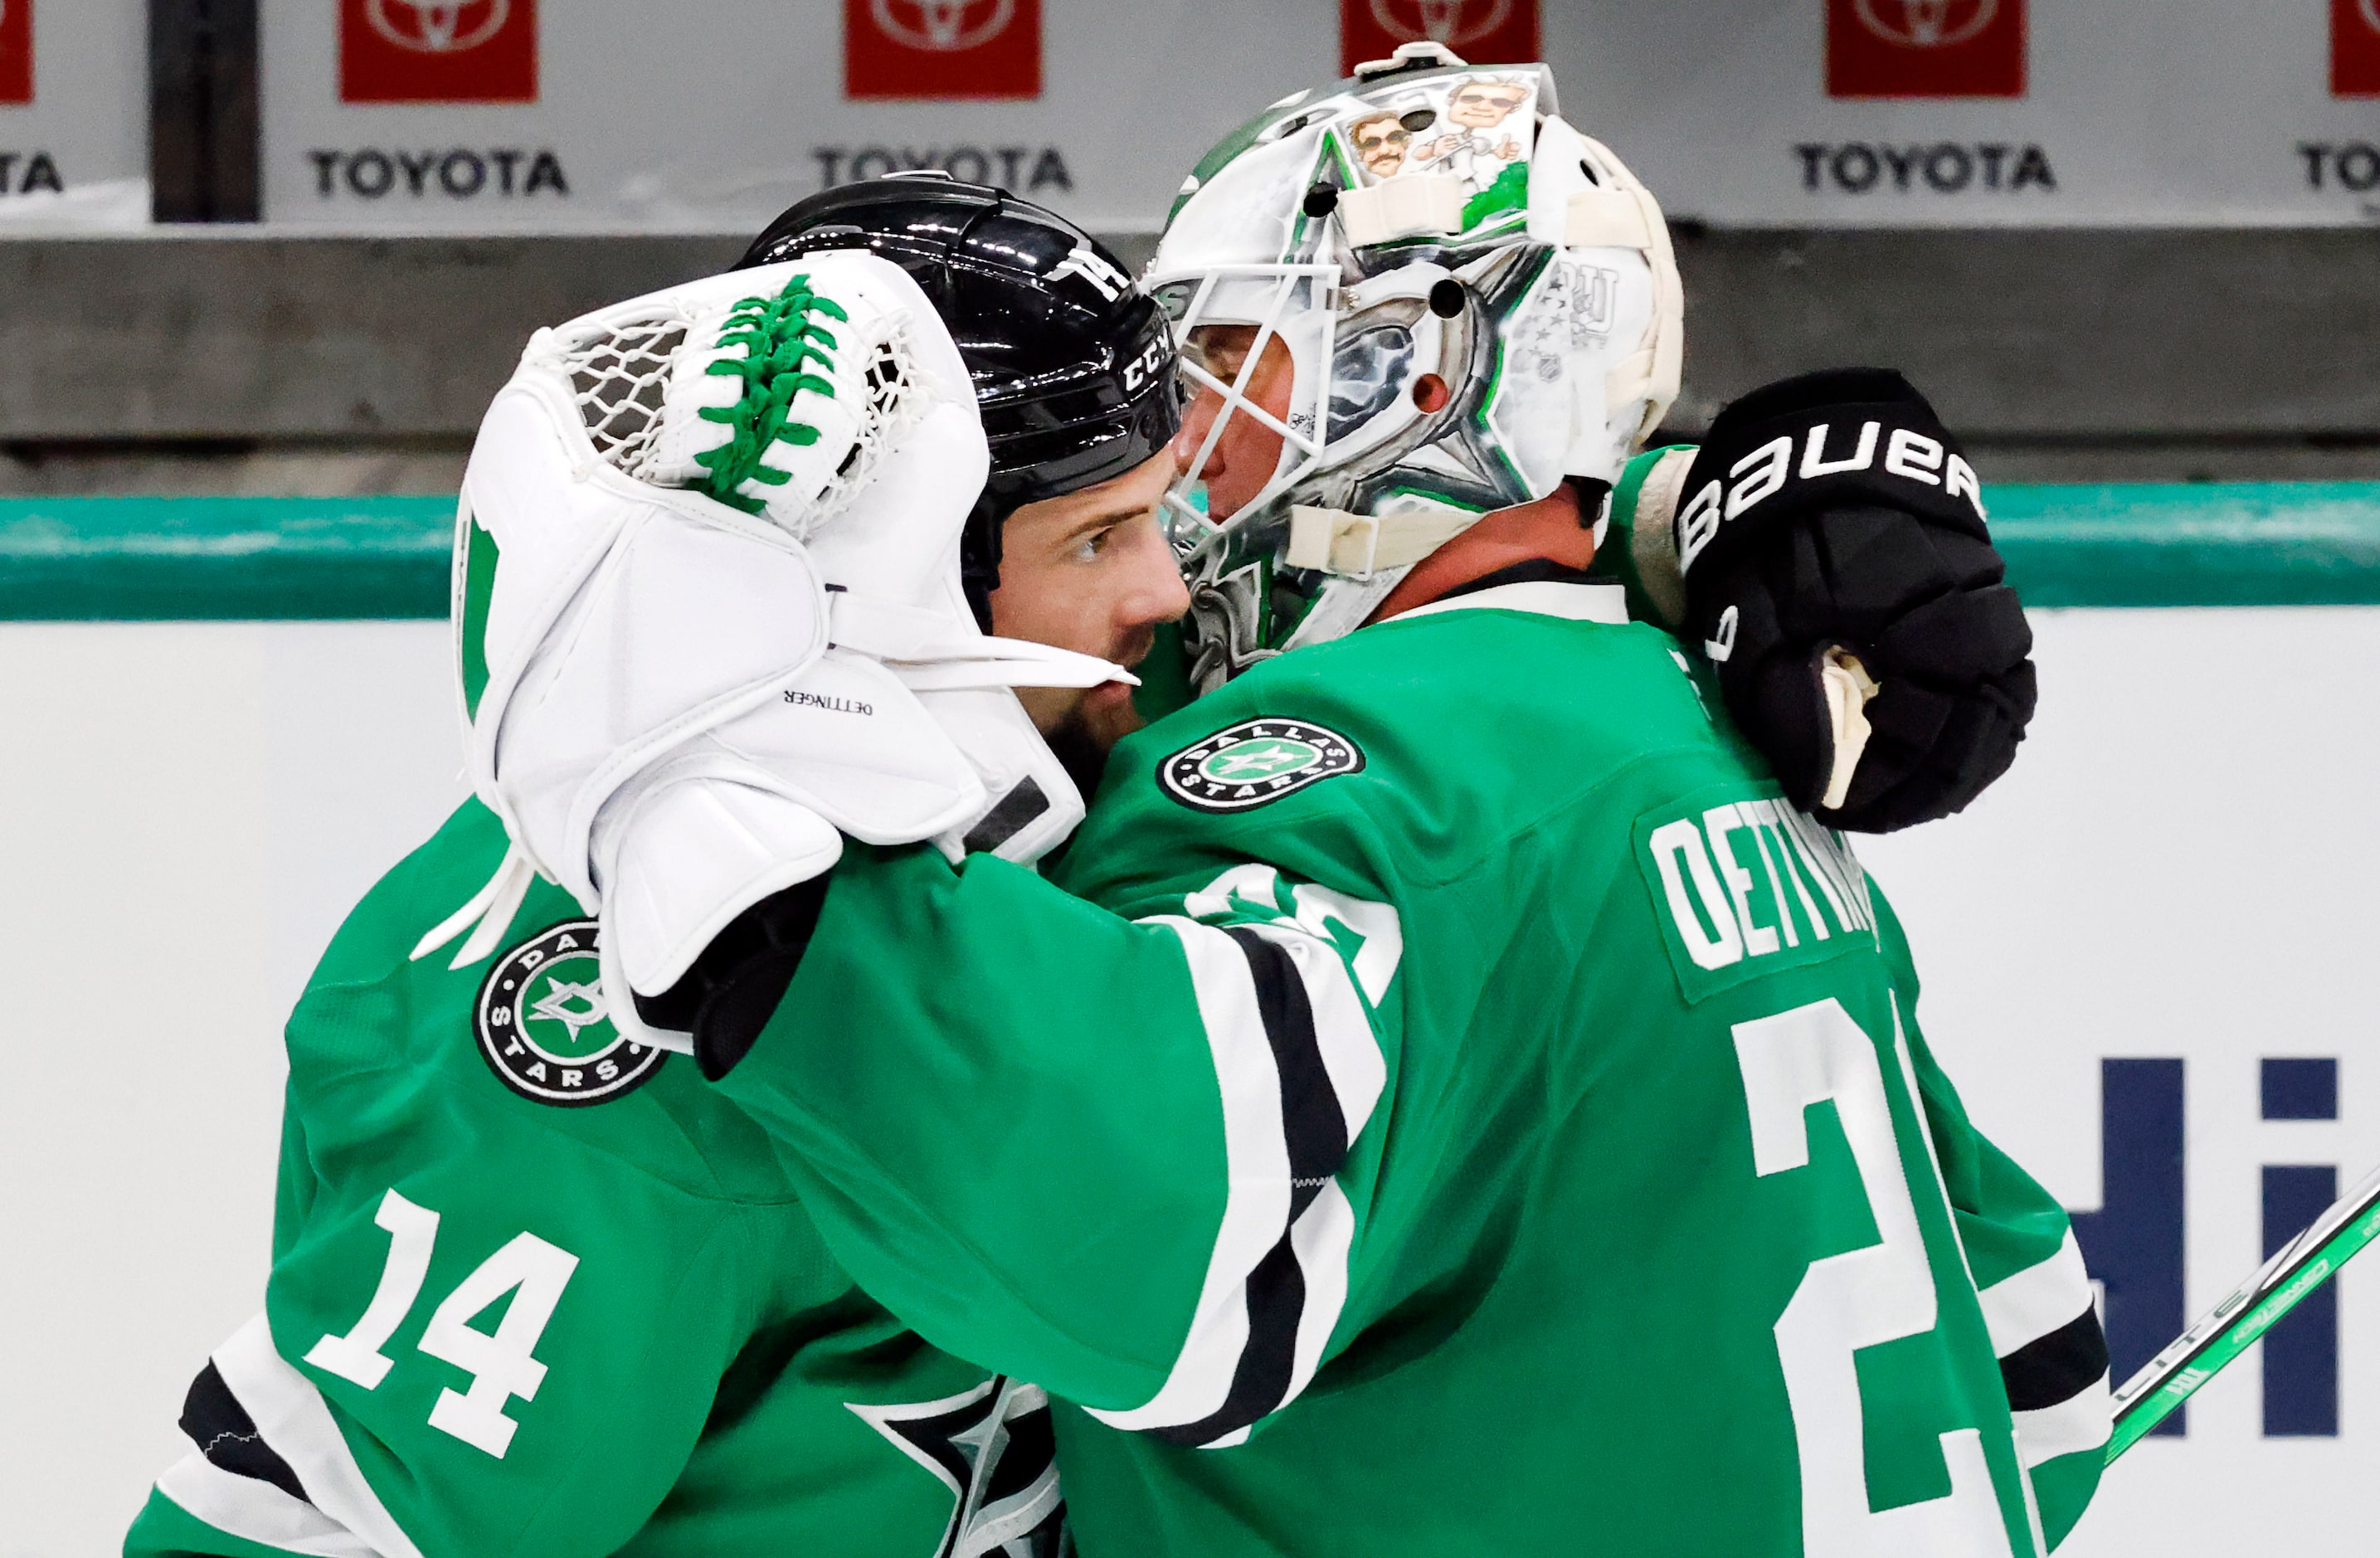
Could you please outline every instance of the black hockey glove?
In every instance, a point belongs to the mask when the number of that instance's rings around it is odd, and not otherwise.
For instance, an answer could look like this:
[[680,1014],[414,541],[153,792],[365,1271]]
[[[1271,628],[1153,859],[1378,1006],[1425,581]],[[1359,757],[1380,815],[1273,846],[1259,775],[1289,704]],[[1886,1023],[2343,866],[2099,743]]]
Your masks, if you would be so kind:
[[638,1016],[649,1025],[691,1034],[698,1066],[707,1079],[717,1082],[746,1056],[784,997],[817,926],[832,872],[763,898],[732,920],[699,955],[678,983],[656,997],[632,992]]
[[1881,834],[1958,812],[2010,767],[2036,702],[2030,628],[1985,529],[1977,477],[1923,396],[1893,370],[1841,368],[1779,381],[1732,402],[1717,417],[1682,484],[1673,530],[1686,596],[1684,633],[1715,661],[1726,704],[1796,802],[1832,827]]

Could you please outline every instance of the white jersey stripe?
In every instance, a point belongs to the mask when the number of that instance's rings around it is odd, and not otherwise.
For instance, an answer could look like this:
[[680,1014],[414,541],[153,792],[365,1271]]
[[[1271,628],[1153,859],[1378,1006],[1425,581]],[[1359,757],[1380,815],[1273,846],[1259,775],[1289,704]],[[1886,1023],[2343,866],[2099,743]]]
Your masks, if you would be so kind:
[[1292,959],[1305,991],[1314,1023],[1317,1043],[1344,1120],[1346,1138],[1351,1147],[1368,1122],[1385,1085],[1387,1068],[1366,1011],[1336,946],[1304,931],[1299,925],[1277,922],[1248,927],[1257,934],[1282,948]]
[[1145,920],[1173,930],[1183,943],[1222,1101],[1228,1193],[1223,1216],[1186,1339],[1158,1394],[1137,1408],[1091,1413],[1119,1430],[1148,1430],[1196,1422],[1221,1409],[1248,1338],[1247,1277],[1278,1242],[1288,1222],[1292,1190],[1280,1078],[1245,953],[1225,932],[1174,916]]
[[260,1313],[216,1351],[212,1359],[224,1382],[254,1423],[263,1442],[289,1466],[322,1513],[353,1533],[382,1558],[423,1558],[419,1549],[386,1509],[361,1471],[317,1387],[283,1358],[273,1340],[266,1315]]
[[311,1505],[262,1480],[225,1471],[194,1450],[158,1479],[157,1491],[195,1518],[228,1535],[259,1544],[319,1558],[377,1558],[367,1543]]
[[1349,1289],[1349,1259],[1354,1229],[1354,1211],[1336,1181],[1323,1187],[1292,1230],[1293,1246],[1305,1281],[1305,1299],[1297,1332],[1294,1366],[1286,1394],[1274,1410],[1296,1399],[1309,1384],[1321,1361],[1323,1351],[1343,1311]]
[[2078,1243],[2070,1228],[2055,1255],[1980,1290],[1983,1310],[1996,1355],[2004,1358],[2028,1344],[2074,1322],[2092,1304],[2092,1290]]
[[1384,1001],[1402,955],[1402,924],[1393,906],[1354,897],[1309,882],[1294,889],[1293,895],[1298,910],[1296,922],[1328,943],[1332,938],[1327,922],[1334,919],[1364,939],[1353,960],[1353,969],[1367,1001],[1376,1008]]
[[2107,1442],[2112,1433],[2112,1405],[2108,1377],[2105,1374],[2071,1397],[2048,1407],[2012,1413],[2020,1458],[2028,1469],[2062,1455],[2100,1449]]
[[[1253,863],[1232,868],[1184,900],[1197,917],[1240,920],[1230,931],[1178,917],[1153,918],[1181,937],[1223,1099],[1228,1185],[1223,1219],[1184,1346],[1158,1395],[1137,1408],[1092,1414],[1116,1428],[1138,1430],[1201,1427],[1230,1405],[1232,1420],[1253,1404],[1260,1417],[1294,1398],[1311,1381],[1346,1303],[1355,1213],[1335,1177],[1317,1187],[1293,1227],[1288,1221],[1295,1198],[1277,1035],[1269,1032],[1251,959],[1257,952],[1232,938],[1253,936],[1284,954],[1305,996],[1314,1040],[1349,1145],[1365,1130],[1386,1087],[1387,1066],[1372,1025],[1371,1008],[1386,996],[1402,955],[1402,929],[1393,908],[1304,883],[1284,900],[1275,869]],[[1256,1268],[1286,1239],[1305,1288],[1297,1309],[1291,1376],[1280,1399],[1255,1404],[1231,1398],[1255,1324],[1247,1285]],[[1235,1420],[1210,1445],[1241,1442],[1247,1424]],[[1340,946],[1350,933],[1362,939],[1350,958]],[[1268,1331],[1288,1316],[1267,1317]]]

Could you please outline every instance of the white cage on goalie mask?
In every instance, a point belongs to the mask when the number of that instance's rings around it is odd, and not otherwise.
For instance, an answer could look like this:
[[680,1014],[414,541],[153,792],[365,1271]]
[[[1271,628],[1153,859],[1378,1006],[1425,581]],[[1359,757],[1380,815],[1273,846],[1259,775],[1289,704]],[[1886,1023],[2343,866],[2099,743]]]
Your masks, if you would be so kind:
[[[1658,205],[1613,154],[1555,115],[1549,73],[1541,66],[1473,69],[1438,50],[1440,70],[1396,74],[1287,98],[1224,141],[1185,185],[1147,278],[1184,343],[1184,375],[1215,411],[1168,506],[1178,542],[1212,543],[1216,528],[1294,504],[1374,516],[1428,511],[1449,520],[1542,497],[1569,475],[1610,481],[1677,393],[1682,296]],[[1230,514],[1209,514],[1197,478],[1236,417],[1249,417],[1281,437],[1281,455],[1259,490]],[[1294,377],[1285,412],[1267,411],[1251,395],[1269,342],[1285,348]],[[1220,374],[1199,360],[1199,331],[1230,325],[1256,337],[1235,374]]]

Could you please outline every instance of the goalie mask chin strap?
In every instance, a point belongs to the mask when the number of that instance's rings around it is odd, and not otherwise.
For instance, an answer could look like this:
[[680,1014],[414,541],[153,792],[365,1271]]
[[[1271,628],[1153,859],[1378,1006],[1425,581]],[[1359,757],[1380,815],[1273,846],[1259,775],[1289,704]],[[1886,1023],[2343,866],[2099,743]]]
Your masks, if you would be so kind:
[[1291,567],[1317,569],[1349,578],[1367,579],[1387,569],[1417,563],[1478,522],[1481,517],[1471,511],[1435,507],[1374,516],[1295,505],[1291,510],[1288,544],[1282,560]]

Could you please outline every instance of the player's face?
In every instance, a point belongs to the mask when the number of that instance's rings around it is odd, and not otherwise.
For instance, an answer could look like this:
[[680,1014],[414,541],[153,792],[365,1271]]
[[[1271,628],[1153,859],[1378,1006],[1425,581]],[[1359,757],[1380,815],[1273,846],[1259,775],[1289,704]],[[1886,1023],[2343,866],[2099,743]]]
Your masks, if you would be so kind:
[[1500,124],[1520,105],[1526,94],[1522,90],[1507,87],[1465,86],[1454,94],[1449,104],[1449,116],[1455,122],[1474,128],[1488,128]]
[[[1158,517],[1158,505],[1177,472],[1175,456],[1168,450],[1109,482],[1019,508],[1003,525],[1000,586],[990,596],[994,633],[1098,656],[1131,667],[1149,652],[1157,625],[1179,619],[1188,608],[1187,591]],[[1112,681],[1093,688],[1019,688],[1018,696],[1042,734],[1100,755],[1140,725],[1127,685]]]
[[[1283,434],[1256,417],[1239,411],[1225,420],[1223,432],[1198,475],[1206,482],[1208,516],[1219,523],[1237,513],[1264,488],[1279,469],[1284,444]],[[1209,325],[1194,330],[1184,355],[1224,383],[1237,383],[1256,341],[1256,326]],[[1288,346],[1277,335],[1269,338],[1243,392],[1248,402],[1285,423],[1294,384],[1294,366]],[[1184,462],[1196,458],[1224,404],[1220,395],[1201,384],[1186,414],[1174,449]]]

